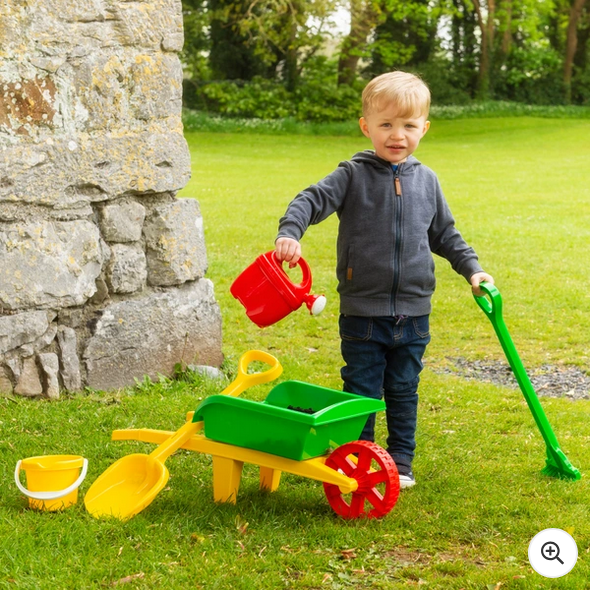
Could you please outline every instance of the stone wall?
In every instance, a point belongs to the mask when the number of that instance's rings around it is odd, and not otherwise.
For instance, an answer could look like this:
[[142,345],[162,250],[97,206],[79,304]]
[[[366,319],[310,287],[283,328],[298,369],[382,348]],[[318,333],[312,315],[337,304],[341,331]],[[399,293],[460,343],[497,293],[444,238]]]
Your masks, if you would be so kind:
[[0,7],[0,392],[57,397],[61,390],[78,391],[86,386],[103,390],[125,386],[146,375],[170,374],[178,361],[218,366],[221,361],[221,317],[210,280],[203,278],[207,267],[202,217],[196,200],[175,198],[190,178],[190,156],[182,133],[181,112],[182,72],[178,55],[183,43],[181,0],[2,0]]

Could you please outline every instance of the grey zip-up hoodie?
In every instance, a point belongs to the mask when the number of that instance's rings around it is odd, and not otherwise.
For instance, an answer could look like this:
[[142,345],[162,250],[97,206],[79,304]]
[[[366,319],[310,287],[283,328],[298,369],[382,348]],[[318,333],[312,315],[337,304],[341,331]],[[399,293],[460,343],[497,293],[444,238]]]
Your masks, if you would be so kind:
[[337,249],[337,273],[341,314],[367,316],[425,315],[431,312],[431,297],[435,288],[434,263],[431,252],[448,259],[455,271],[469,280],[474,273],[482,271],[476,253],[467,244],[457,229],[435,173],[411,156],[394,171],[390,163],[376,156],[371,149],[355,154],[350,161],[341,162],[334,172],[297,195],[280,221],[278,237],[289,237],[299,241],[310,225],[319,223],[336,211],[339,218]]

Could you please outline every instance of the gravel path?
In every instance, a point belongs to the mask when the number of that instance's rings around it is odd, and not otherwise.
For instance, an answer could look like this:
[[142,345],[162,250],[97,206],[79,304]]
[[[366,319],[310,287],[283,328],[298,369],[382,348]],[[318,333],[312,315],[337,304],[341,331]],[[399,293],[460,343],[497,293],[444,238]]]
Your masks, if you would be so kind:
[[[527,371],[532,384],[539,396],[552,397],[566,397],[573,400],[582,399],[590,399],[590,374],[576,367],[566,366],[544,365],[532,371]],[[454,374],[467,379],[488,382],[513,388],[518,389],[518,384],[508,364],[501,361],[469,361],[462,357],[446,359],[452,363],[453,368],[432,367],[432,370],[436,373]]]

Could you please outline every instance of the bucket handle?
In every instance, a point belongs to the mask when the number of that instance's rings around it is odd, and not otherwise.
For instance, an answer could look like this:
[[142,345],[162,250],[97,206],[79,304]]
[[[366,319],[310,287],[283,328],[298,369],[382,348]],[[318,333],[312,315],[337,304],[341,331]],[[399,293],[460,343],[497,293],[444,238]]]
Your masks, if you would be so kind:
[[22,460],[19,460],[16,465],[15,472],[15,483],[19,490],[27,497],[38,500],[54,500],[65,496],[77,489],[86,477],[88,466],[88,460],[84,457],[81,473],[77,480],[67,488],[59,491],[35,492],[30,491],[21,484],[19,476]]

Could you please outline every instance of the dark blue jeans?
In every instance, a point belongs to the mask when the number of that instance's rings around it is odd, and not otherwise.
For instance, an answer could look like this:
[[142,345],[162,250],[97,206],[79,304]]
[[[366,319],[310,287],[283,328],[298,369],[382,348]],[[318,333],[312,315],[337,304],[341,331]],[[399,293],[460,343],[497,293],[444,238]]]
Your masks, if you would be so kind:
[[[341,315],[339,322],[342,354],[345,364],[341,371],[344,391],[386,401],[387,450],[402,472],[410,471],[416,445],[415,438],[417,415],[419,375],[423,367],[422,360],[427,345],[430,341],[428,315],[416,317],[362,317]],[[374,441],[375,418],[374,414],[369,417],[359,439]]]

